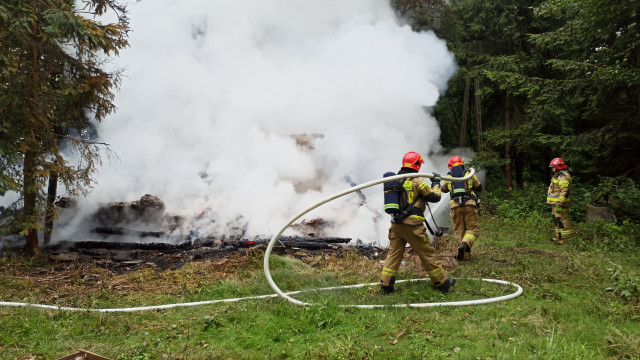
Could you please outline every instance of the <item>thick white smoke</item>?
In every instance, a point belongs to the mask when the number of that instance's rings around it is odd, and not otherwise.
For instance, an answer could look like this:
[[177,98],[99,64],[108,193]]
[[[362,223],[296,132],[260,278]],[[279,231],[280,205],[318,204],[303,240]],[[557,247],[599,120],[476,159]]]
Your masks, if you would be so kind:
[[[398,171],[404,152],[417,151],[424,155],[440,150],[438,123],[424,108],[434,106],[456,66],[444,43],[429,32],[417,33],[398,21],[387,0],[228,0],[144,0],[129,4],[131,30],[130,45],[113,64],[126,69],[126,77],[116,98],[117,112],[98,125],[99,136],[120,156],[118,161],[105,163],[100,171],[96,188],[85,202],[135,201],[145,194],[156,195],[166,203],[166,212],[190,216],[207,210],[209,233],[225,232],[225,224],[241,215],[247,226],[247,237],[274,234],[291,216],[314,203],[350,186],[345,180],[346,175],[358,183],[379,179],[385,171]],[[389,218],[382,211],[381,185],[363,191],[368,200],[362,207],[356,194],[335,200],[304,218],[322,217],[335,223],[330,236],[350,237],[385,244]],[[445,169],[445,163],[433,164],[427,159],[422,171],[429,172]],[[308,139],[307,144],[296,143],[296,139]]]

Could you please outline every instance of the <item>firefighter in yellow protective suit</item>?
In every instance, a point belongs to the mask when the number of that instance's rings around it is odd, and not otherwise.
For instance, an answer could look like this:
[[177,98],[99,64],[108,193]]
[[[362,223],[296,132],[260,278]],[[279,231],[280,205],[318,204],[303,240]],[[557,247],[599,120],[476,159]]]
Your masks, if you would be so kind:
[[[419,258],[424,269],[427,273],[434,287],[443,293],[448,293],[451,287],[455,284],[456,280],[448,277],[446,272],[441,265],[436,256],[435,248],[431,243],[426,231],[424,213],[427,202],[438,202],[441,196],[440,187],[440,177],[436,173],[431,187],[420,177],[405,179],[402,185],[404,191],[402,195],[406,195],[406,216],[393,219],[389,231],[389,250],[384,264],[381,276],[381,289],[384,294],[393,292],[397,274],[404,256],[406,244],[408,243]],[[403,157],[401,170],[397,174],[417,173],[424,161],[417,152],[409,152]]]
[[[454,225],[454,230],[458,248],[458,253],[456,257],[460,261],[470,259],[471,250],[479,235],[479,227],[478,200],[475,192],[482,191],[482,184],[474,174],[468,181],[453,183],[445,180],[441,191],[450,193],[450,198],[451,215]],[[453,156],[448,160],[449,175],[456,177],[464,177],[470,173],[464,169],[464,162],[459,156]]]
[[570,195],[572,182],[568,167],[562,158],[555,158],[550,162],[549,167],[553,169],[554,173],[548,189],[547,199],[547,203],[552,205],[552,213],[554,224],[555,236],[550,240],[560,245],[572,235],[572,229],[569,220],[568,209],[570,205]]

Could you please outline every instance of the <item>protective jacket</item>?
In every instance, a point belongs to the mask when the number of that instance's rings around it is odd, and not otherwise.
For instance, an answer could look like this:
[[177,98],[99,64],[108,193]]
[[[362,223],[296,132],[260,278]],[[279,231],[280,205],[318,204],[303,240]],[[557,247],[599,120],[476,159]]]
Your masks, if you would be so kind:
[[[462,206],[470,206],[477,207],[477,196],[475,191],[482,191],[482,185],[475,174],[469,180],[464,182],[464,189],[455,189],[451,181],[444,181],[441,191],[447,193],[451,193],[450,207],[453,209]],[[470,171],[466,170],[464,176],[468,175]],[[451,175],[450,171],[447,175]]]
[[551,182],[548,189],[547,199],[547,203],[558,206],[567,209],[570,205],[570,199],[571,185],[572,181],[569,172],[566,170],[561,170],[556,172],[552,178]]
[[[409,178],[404,181],[403,186],[406,192],[407,200],[408,204],[414,204],[407,217],[401,221],[402,224],[411,225],[419,225],[424,224],[425,219],[424,214],[427,202],[439,202],[441,197],[441,190],[439,185],[435,185],[432,189],[423,178],[418,177],[416,178]],[[404,168],[398,172],[398,174],[409,173]]]

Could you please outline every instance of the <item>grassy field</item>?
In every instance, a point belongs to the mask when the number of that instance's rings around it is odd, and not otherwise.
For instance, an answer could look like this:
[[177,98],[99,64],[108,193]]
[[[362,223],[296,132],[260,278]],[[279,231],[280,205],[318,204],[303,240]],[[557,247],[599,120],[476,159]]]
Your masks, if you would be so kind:
[[[83,349],[114,359],[511,359],[640,359],[640,256],[637,248],[602,246],[616,239],[603,239],[591,225],[578,224],[574,241],[562,247],[549,242],[550,225],[542,218],[531,216],[513,222],[485,216],[481,218],[481,236],[473,250],[472,260],[458,264],[446,255],[454,252],[453,241],[441,243],[442,258],[459,282],[451,293],[445,296],[431,289],[428,282],[400,283],[395,294],[382,296],[377,286],[316,292],[310,291],[293,297],[320,305],[303,307],[291,304],[280,298],[257,299],[180,308],[129,313],[74,312],[20,307],[0,307],[0,359],[55,359]],[[40,259],[29,261],[13,258],[0,258],[0,300],[96,308],[140,306],[255,296],[273,293],[262,272],[263,252],[250,251],[228,260],[213,259],[191,262],[176,270],[147,269],[116,275],[91,264],[77,264],[69,271],[37,277],[29,276],[29,270],[42,264]],[[340,256],[325,253],[298,259],[288,256],[272,256],[273,279],[283,291],[378,282],[382,259],[370,258],[350,250]],[[389,307],[372,309],[344,308],[343,304],[398,304],[468,300],[499,296],[514,292],[513,287],[473,280],[478,278],[500,279],[520,284],[525,292],[516,299],[483,305],[454,307],[400,308]],[[405,279],[425,277],[415,257],[408,253],[399,277]]]

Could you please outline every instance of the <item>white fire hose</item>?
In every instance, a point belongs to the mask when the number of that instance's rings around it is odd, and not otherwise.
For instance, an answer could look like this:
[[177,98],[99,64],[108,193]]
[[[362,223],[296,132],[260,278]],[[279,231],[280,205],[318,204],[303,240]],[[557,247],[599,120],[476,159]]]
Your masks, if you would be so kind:
[[[292,217],[271,239],[265,252],[264,263],[264,271],[268,282],[271,287],[277,294],[293,304],[304,306],[318,305],[317,304],[309,303],[292,298],[289,293],[284,293],[275,283],[272,278],[269,265],[269,261],[270,255],[275,244],[285,230],[295,221],[312,210],[326,203],[356,191],[386,182],[410,178],[420,177],[425,178],[434,178],[434,175],[430,173],[411,173],[387,177],[377,180],[372,181],[355,186],[331,196],[311,206]],[[511,299],[521,295],[523,291],[521,287],[517,284],[501,280],[489,279],[479,279],[482,281],[512,286],[516,288],[515,292],[511,294],[498,297],[483,299],[463,301],[432,303],[403,304],[387,305],[364,305],[360,304],[350,305],[339,305],[343,307],[371,308],[382,307],[417,307],[450,306],[475,305],[501,301]],[[441,176],[441,179],[453,182],[463,182],[468,180],[474,176],[475,170],[472,168],[466,176],[458,178],[446,176]],[[329,289],[352,288],[367,286],[378,285],[378,283],[371,284],[349,285],[331,288],[320,289],[322,290]],[[409,281],[427,281],[430,279],[426,278],[424,279],[415,279]],[[398,283],[403,281],[401,280],[395,282]],[[467,279],[470,280],[479,280],[477,279]]]
[[[32,307],[48,309],[72,311],[103,312],[129,312],[164,309],[179,307],[186,307],[228,302],[235,302],[243,300],[272,298],[280,296],[292,303],[298,305],[318,305],[300,301],[288,296],[305,292],[334,290],[379,285],[374,283],[339,286],[288,292],[283,293],[273,281],[269,267],[269,258],[274,245],[286,228],[299,218],[310,211],[328,202],[350,193],[385,182],[414,177],[434,178],[433,174],[425,173],[414,173],[393,176],[373,181],[356,186],[332,196],[308,208],[294,216],[271,240],[265,253],[264,262],[264,269],[266,277],[271,287],[277,294],[273,294],[195,302],[123,308],[80,308],[51,305],[16,302],[0,302],[0,306],[21,307]],[[384,307],[419,307],[475,305],[501,301],[512,299],[522,294],[522,288],[517,284],[501,280],[489,279],[466,279],[470,280],[477,280],[516,287],[516,292],[504,296],[482,299],[462,301],[430,303],[379,305],[339,305],[343,307],[371,308]],[[459,178],[443,176],[442,179],[454,182],[465,181],[472,177],[475,172],[472,168],[469,175]],[[421,281],[429,281],[428,278],[420,279],[400,280],[395,283]]]

